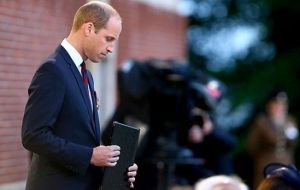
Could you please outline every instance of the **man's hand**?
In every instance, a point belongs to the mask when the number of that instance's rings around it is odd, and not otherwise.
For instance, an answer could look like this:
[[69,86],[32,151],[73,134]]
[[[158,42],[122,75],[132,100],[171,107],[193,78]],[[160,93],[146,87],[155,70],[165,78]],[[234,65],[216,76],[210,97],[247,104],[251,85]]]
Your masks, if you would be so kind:
[[130,184],[130,188],[134,188],[135,177],[137,174],[138,167],[137,164],[134,163],[133,165],[128,168],[128,172],[127,174],[129,178],[128,180]]
[[93,151],[91,160],[91,164],[101,167],[112,167],[116,165],[118,160],[119,160],[120,151],[120,147],[116,145],[112,145],[108,146],[100,146],[93,148]]
[[200,126],[196,125],[193,125],[191,129],[189,130],[188,135],[188,140],[189,142],[194,144],[201,143],[204,139],[204,135],[203,131]]

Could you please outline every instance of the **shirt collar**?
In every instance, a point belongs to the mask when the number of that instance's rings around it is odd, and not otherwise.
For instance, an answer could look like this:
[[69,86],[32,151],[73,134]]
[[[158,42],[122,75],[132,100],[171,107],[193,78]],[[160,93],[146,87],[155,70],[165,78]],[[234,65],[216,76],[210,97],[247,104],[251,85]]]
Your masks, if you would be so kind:
[[61,46],[65,48],[65,49],[68,53],[73,61],[77,67],[79,70],[81,66],[81,64],[83,61],[82,57],[81,56],[77,50],[68,42],[66,38],[61,42]]

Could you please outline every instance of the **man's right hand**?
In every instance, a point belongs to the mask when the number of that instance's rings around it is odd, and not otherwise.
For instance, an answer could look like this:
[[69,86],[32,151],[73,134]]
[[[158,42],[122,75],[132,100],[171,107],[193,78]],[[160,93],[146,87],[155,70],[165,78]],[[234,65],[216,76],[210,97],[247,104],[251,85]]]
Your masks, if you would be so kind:
[[100,145],[102,146],[100,146],[93,148],[93,151],[91,160],[91,164],[101,167],[112,167],[116,165],[118,160],[119,160],[120,151],[120,147],[116,145],[104,146]]

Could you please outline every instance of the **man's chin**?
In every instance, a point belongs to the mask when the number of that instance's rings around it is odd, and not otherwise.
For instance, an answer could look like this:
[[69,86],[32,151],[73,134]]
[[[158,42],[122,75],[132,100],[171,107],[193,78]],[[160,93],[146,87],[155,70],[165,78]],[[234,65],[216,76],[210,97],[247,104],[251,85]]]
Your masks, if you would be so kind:
[[106,60],[107,56],[102,54],[98,57],[98,62],[105,60]]
[[106,60],[106,57],[101,58],[93,59],[93,60],[91,59],[89,60],[95,63],[98,63]]

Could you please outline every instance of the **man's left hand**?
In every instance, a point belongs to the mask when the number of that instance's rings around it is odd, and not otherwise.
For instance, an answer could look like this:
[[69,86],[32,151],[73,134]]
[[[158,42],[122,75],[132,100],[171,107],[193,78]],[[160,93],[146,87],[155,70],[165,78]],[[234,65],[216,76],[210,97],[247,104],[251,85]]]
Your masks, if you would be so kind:
[[128,180],[130,184],[130,188],[134,188],[135,177],[137,174],[138,167],[137,164],[134,163],[133,165],[128,168],[128,172],[127,174],[129,178]]

